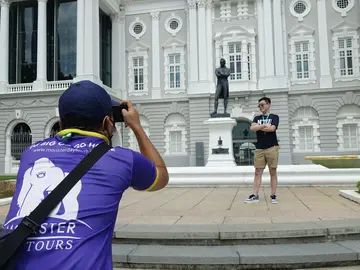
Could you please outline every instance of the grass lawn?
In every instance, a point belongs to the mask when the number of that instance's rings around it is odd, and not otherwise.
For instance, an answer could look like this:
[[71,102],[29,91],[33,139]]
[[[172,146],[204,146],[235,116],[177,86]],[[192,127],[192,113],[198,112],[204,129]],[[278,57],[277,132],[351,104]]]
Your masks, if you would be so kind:
[[13,193],[8,191],[9,192],[0,192],[0,199],[11,197],[13,196]]
[[0,175],[0,181],[5,180],[16,180],[16,175]]

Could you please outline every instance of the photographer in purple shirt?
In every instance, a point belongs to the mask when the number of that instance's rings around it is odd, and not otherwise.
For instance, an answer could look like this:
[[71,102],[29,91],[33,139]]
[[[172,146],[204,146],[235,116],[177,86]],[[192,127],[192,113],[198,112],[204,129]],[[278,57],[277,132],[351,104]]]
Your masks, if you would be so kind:
[[[72,189],[41,225],[38,231],[34,236],[27,239],[16,255],[16,269],[26,270],[41,269],[67,270],[74,269],[112,270],[112,238],[120,201],[125,190],[130,187],[140,191],[155,191],[164,188],[168,182],[168,174],[167,169],[162,158],[145,133],[140,123],[138,113],[129,100],[120,102],[126,104],[129,110],[122,110],[124,121],[127,127],[132,129],[138,141],[140,153],[121,147],[114,147],[104,155]],[[115,127],[112,111],[113,102],[107,92],[100,86],[90,81],[81,81],[72,84],[60,97],[59,102],[60,125],[61,130],[54,138],[50,138],[37,142],[25,150],[21,158],[16,185],[16,189],[4,227],[8,229],[14,229],[26,215],[35,209],[38,205],[95,146],[104,141],[109,144],[115,131]]]

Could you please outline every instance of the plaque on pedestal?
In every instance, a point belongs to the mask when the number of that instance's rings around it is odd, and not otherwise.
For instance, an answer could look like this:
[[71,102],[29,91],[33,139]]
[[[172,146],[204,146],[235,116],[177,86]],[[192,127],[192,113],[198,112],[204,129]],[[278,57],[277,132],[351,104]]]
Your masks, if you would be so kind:
[[233,153],[232,132],[233,127],[236,125],[236,120],[229,117],[213,117],[203,123],[209,126],[209,153],[208,160],[206,166],[216,166],[220,167],[227,166],[236,166],[234,159]]
[[228,113],[212,113],[211,116],[211,118],[226,118],[230,117],[230,114]]

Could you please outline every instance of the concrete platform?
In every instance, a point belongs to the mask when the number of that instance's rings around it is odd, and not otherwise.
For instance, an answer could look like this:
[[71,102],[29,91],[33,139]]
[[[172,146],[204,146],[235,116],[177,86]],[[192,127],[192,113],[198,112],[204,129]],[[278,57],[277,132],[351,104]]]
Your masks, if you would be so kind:
[[[168,186],[171,187],[209,187],[230,186],[235,187],[252,185],[254,177],[254,166],[237,166],[207,167],[169,167],[168,170],[170,179]],[[351,185],[355,183],[360,179],[356,176],[360,174],[360,168],[327,168],[326,166],[311,164],[306,165],[279,165],[277,170],[278,176],[278,182],[280,186],[338,186]],[[268,185],[270,184],[269,172],[266,168],[263,175],[263,184]]]

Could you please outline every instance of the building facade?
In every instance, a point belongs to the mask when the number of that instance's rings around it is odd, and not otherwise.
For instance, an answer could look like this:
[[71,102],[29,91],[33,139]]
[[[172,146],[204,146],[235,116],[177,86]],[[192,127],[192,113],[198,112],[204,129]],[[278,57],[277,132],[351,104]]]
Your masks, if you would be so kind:
[[[0,92],[0,129],[4,136],[0,140],[0,171],[8,173],[16,172],[22,151],[30,144],[49,136],[53,136],[59,128],[57,102],[60,95],[73,81],[89,79],[103,85],[115,99],[130,99],[136,104],[143,127],[169,166],[203,166],[206,162],[209,147],[207,127],[203,124],[213,110],[216,77],[214,71],[217,66],[223,57],[231,71],[229,79],[230,94],[228,112],[238,121],[233,131],[233,142],[235,159],[238,165],[252,165],[255,135],[248,129],[257,110],[257,101],[262,95],[272,98],[272,112],[281,116],[278,132],[281,164],[303,164],[305,155],[358,154],[360,147],[360,47],[360,0],[134,0],[41,0],[15,1],[1,0],[0,29]],[[119,125],[114,143],[138,150],[137,143],[133,133]],[[219,112],[224,110],[220,99]]]

